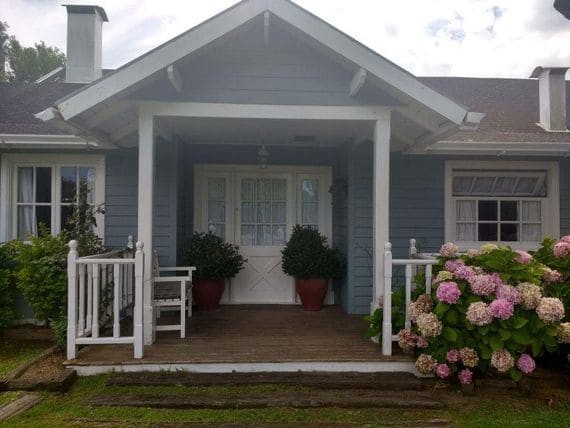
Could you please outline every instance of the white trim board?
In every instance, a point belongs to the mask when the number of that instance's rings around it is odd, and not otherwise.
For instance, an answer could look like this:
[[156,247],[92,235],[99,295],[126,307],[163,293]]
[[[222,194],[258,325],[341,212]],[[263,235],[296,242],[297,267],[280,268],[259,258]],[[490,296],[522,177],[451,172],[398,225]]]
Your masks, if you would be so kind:
[[37,148],[62,149],[81,149],[98,148],[100,145],[93,141],[89,141],[77,136],[67,134],[53,135],[21,134],[0,134],[0,148],[4,147],[8,148],[33,149]]
[[412,75],[304,9],[287,0],[245,0],[131,62],[120,69],[63,100],[57,106],[64,119],[68,120],[138,83],[221,37],[267,11],[283,20],[328,48],[395,88],[407,101],[413,100],[456,124],[462,124],[468,110],[455,102],[423,84]]
[[565,157],[570,155],[570,138],[568,142],[502,142],[458,141],[441,141],[434,143],[423,149],[410,150],[406,154],[454,155],[476,155],[483,156],[487,155],[496,156],[544,156]]
[[[454,197],[452,197],[452,170],[483,170],[522,171],[542,170],[547,172],[547,181],[546,186],[548,194],[546,198],[530,198],[534,199],[544,199],[542,206],[543,210],[542,215],[544,220],[542,226],[542,236],[558,237],[560,233],[560,191],[559,166],[558,162],[538,161],[510,161],[490,160],[486,161],[466,160],[445,161],[444,220],[444,242],[455,242],[455,222],[453,218],[454,209],[453,205]],[[523,242],[501,242],[501,245],[508,245],[516,249],[533,250],[539,243]],[[471,248],[476,248],[485,242],[456,242],[463,251]]]
[[366,373],[389,372],[407,372],[420,377],[413,362],[390,361],[384,362],[323,362],[316,362],[246,363],[163,363],[103,364],[84,365],[80,364],[70,364],[65,367],[76,370],[79,376],[88,376],[114,372],[138,372],[183,371],[193,373],[264,373],[317,372],[353,372]]

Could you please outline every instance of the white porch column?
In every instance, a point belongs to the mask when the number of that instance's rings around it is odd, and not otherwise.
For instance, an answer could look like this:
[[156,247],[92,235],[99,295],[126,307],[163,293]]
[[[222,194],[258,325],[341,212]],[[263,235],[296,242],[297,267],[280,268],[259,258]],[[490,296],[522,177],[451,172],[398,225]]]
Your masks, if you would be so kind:
[[390,121],[391,113],[387,109],[384,114],[374,123],[373,144],[373,255],[373,300],[371,304],[371,313],[379,307],[379,299],[383,296],[384,270],[383,261],[384,247],[385,243],[389,241],[389,206],[390,202],[389,198],[390,180]]
[[153,260],[153,208],[155,175],[154,162],[154,136],[153,115],[145,113],[142,108],[139,112],[138,193],[138,241],[142,241],[145,247],[144,256],[143,295],[143,317],[144,345],[151,345],[154,341],[153,322],[154,324],[153,301],[152,272]]

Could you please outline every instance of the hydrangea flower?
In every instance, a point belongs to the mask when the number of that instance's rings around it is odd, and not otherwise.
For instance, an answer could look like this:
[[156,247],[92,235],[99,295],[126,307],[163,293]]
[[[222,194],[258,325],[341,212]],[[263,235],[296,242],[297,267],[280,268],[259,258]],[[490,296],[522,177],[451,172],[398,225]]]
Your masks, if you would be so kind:
[[564,257],[570,253],[570,243],[565,241],[559,241],[554,245],[553,249],[553,253],[555,257],[559,258]]
[[565,235],[567,236],[562,236],[560,239],[561,243],[562,242],[570,243],[570,235]]
[[439,300],[445,303],[451,304],[455,304],[461,295],[461,292],[456,282],[443,282],[439,284],[439,285],[436,291],[436,295]]
[[454,273],[455,277],[460,278],[458,279],[468,280],[475,276],[476,274],[475,270],[472,268],[466,265],[461,265],[456,268],[456,269]]
[[462,370],[458,373],[458,378],[461,384],[467,385],[472,383],[473,376],[473,372],[467,368]]
[[439,364],[436,366],[435,373],[436,375],[441,378],[444,379],[450,376],[450,369],[448,365],[446,364]]
[[428,338],[431,337],[435,337],[440,335],[443,327],[442,322],[438,320],[437,316],[433,313],[423,313],[418,316],[416,322],[418,328],[422,335]]
[[490,275],[483,274],[479,274],[468,278],[469,285],[473,293],[478,295],[483,296],[490,294],[494,292],[497,286],[496,278]]
[[518,255],[515,257],[515,261],[521,264],[528,264],[532,261],[532,257],[528,252],[520,250],[518,250],[514,252]]
[[496,244],[488,243],[483,245],[480,248],[480,254],[484,254],[489,253],[499,248]]
[[558,342],[561,343],[570,343],[570,322],[566,322],[560,324],[557,329]]
[[437,276],[434,278],[433,283],[435,284],[444,281],[452,280],[454,276],[451,272],[443,270],[439,272],[438,272]]
[[423,336],[419,336],[418,335],[416,344],[418,348],[423,349],[428,347],[429,345],[429,343],[427,339]]
[[551,283],[558,282],[562,280],[562,275],[559,271],[551,269],[548,267],[543,267],[542,274],[542,278],[546,281],[544,282]]
[[488,308],[490,313],[496,318],[506,320],[512,317],[514,310],[514,305],[509,301],[505,299],[496,299],[490,303]]
[[510,285],[506,284],[502,284],[498,286],[495,292],[495,296],[499,299],[504,299],[510,302],[514,305],[521,304],[521,297],[519,291],[514,287]]
[[467,310],[466,317],[469,322],[474,325],[479,326],[484,326],[490,324],[493,320],[493,316],[489,310],[488,305],[483,302],[475,302],[470,304]]
[[460,349],[459,354],[460,352],[460,358],[463,364],[467,367],[473,368],[477,366],[479,362],[479,358],[477,353],[474,349],[467,347],[465,347]]
[[449,242],[448,242],[441,246],[440,253],[442,257],[455,257],[459,251],[459,247],[453,243]]
[[416,301],[410,303],[409,310],[410,318],[412,322],[416,322],[419,315],[429,312],[433,309],[433,303],[430,296],[426,294],[422,294],[424,295],[420,295]]
[[479,250],[477,249],[471,249],[467,250],[467,253],[466,253],[469,258],[474,258],[478,256],[479,254]]
[[541,288],[531,283],[525,282],[517,285],[516,289],[519,293],[521,298],[521,305],[524,309],[531,310],[536,308],[539,304],[542,298]]
[[460,361],[460,355],[459,350],[455,349],[450,349],[446,354],[446,361],[450,363],[456,363]]
[[534,360],[530,355],[526,354],[522,354],[519,358],[516,365],[519,370],[525,374],[529,374],[533,372],[536,368],[536,364]]
[[403,329],[398,332],[398,344],[404,352],[411,352],[416,347],[417,341],[417,337],[411,330]]
[[426,354],[420,354],[416,361],[415,365],[418,371],[422,374],[426,375],[434,373],[435,370],[438,364],[436,360],[430,355]]
[[544,321],[545,323],[550,324],[560,321],[564,316],[564,308],[563,304],[560,299],[551,297],[543,297],[540,302],[536,309],[536,311],[540,319]]
[[445,266],[445,270],[450,271],[448,272],[454,273],[460,266],[464,266],[466,264],[460,259],[453,259],[455,260],[450,260],[446,261]]
[[495,367],[499,372],[503,373],[509,371],[514,365],[514,358],[508,350],[504,349],[500,349],[492,353],[491,362],[491,366]]

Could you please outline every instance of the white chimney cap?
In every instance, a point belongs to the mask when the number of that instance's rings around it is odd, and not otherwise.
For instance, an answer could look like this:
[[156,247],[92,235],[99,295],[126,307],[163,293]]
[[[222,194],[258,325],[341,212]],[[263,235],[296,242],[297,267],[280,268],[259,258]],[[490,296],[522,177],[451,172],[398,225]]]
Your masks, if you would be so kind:
[[67,8],[68,12],[77,13],[90,13],[93,11],[97,11],[101,17],[104,22],[108,22],[108,18],[106,13],[104,9],[100,6],[96,5],[81,4],[77,3],[68,2],[61,5]]
[[530,76],[530,78],[536,78],[540,77],[541,74],[546,71],[549,71],[554,74],[565,74],[570,67],[570,66],[566,67],[549,67],[537,66],[533,71]]

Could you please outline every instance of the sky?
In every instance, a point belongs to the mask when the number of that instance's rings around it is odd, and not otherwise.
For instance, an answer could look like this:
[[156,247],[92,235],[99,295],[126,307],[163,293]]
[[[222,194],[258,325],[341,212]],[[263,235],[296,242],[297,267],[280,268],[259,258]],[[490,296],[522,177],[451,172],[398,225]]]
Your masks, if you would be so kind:
[[[552,0],[295,0],[300,5],[412,73],[419,76],[528,77],[536,66],[570,66],[570,23],[552,7]],[[237,0],[93,0],[84,2],[73,0],[73,3],[98,4],[106,10],[109,20],[103,27],[103,68],[116,68],[234,4]],[[59,0],[0,0],[0,19],[9,25],[9,34],[13,34],[26,46],[41,41],[65,51],[66,13]]]

